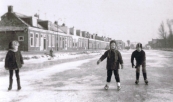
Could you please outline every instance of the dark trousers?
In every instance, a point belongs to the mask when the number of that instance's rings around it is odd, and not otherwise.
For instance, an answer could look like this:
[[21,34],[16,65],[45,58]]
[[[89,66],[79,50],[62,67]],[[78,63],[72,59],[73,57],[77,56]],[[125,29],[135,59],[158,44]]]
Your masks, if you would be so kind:
[[[146,62],[142,63],[142,69],[144,80],[148,79],[147,78],[146,66]],[[137,66],[136,69],[136,80],[139,80],[140,72],[140,66]]]
[[119,74],[118,69],[116,70],[107,70],[107,82],[110,82],[111,80],[112,73],[113,71],[115,76],[116,82],[120,82]]
[[[19,70],[15,70],[16,79],[19,80],[20,79],[19,74]],[[13,78],[13,70],[9,70],[10,76],[11,81]]]

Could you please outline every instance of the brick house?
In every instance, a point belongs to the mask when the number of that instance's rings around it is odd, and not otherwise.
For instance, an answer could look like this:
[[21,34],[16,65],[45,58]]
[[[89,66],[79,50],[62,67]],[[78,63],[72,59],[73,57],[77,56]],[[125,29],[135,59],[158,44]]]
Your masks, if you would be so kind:
[[[70,43],[72,43],[72,38],[70,35],[66,35],[69,33],[65,30],[69,29],[63,25],[61,26],[58,25],[56,21],[53,23],[47,20],[42,20],[37,17],[28,16],[14,12],[13,11],[13,7],[11,6],[8,7],[8,12],[1,16],[0,27],[0,50],[4,50],[8,48],[8,45],[10,41],[15,40],[19,41],[20,45],[20,50],[25,51],[48,51],[51,49],[57,50],[61,50],[67,48],[67,47],[71,48]],[[68,46],[65,45],[69,44],[68,45]]]
[[56,20],[53,24],[51,21],[39,19],[39,15],[29,16],[15,12],[13,12],[13,6],[8,6],[8,12],[1,16],[0,27],[0,50],[4,50],[8,49],[8,45],[11,41],[15,40],[19,41],[20,44],[19,49],[22,51],[48,51],[51,49],[56,50],[54,51],[61,50],[65,50],[92,49],[105,49],[108,45],[111,38],[103,37],[101,37],[96,34],[90,34],[90,33],[86,31],[76,30],[76,28],[75,27],[69,28],[64,24],[60,25],[59,26],[57,21]]

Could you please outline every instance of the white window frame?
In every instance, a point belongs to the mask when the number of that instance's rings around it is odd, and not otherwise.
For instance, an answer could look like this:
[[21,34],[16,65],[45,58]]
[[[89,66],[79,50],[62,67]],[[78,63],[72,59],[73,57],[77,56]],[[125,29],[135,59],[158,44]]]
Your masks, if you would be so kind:
[[[24,41],[24,36],[18,36],[18,41]],[[22,40],[19,38],[22,37]]]
[[52,47],[55,47],[55,35],[52,35]]
[[[32,32],[31,31],[29,35],[30,39],[30,47],[34,47],[35,43],[34,45],[35,42],[34,41],[34,33]],[[32,40],[32,45],[31,42],[31,38]],[[32,38],[31,36],[32,33]]]
[[71,38],[69,36],[69,48],[71,48]]
[[62,37],[60,35],[59,39],[60,38],[59,42],[61,43],[59,43],[61,48],[62,48]]
[[69,37],[67,37],[67,47],[69,47]]
[[51,47],[51,34],[47,35],[50,37],[48,38],[49,40],[48,39],[49,43],[48,46]]

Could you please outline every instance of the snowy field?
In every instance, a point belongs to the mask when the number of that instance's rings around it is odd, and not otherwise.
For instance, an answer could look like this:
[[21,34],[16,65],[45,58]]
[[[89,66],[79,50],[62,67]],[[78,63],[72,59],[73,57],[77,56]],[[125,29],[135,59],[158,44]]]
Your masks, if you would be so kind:
[[[0,76],[0,102],[128,102],[173,102],[173,85],[172,87],[173,81],[173,52],[158,51],[150,50],[146,50],[147,60],[147,70],[149,85],[145,85],[143,81],[142,72],[140,76],[140,81],[139,85],[134,85],[135,79],[135,69],[131,68],[130,58],[132,50],[127,51],[121,51],[122,56],[124,61],[124,69],[119,70],[120,76],[122,89],[119,91],[116,90],[116,85],[114,77],[112,75],[112,82],[108,91],[105,91],[103,88],[105,84],[106,76],[106,71],[105,67],[106,63],[105,59],[100,65],[95,65],[101,54],[95,53],[92,54],[94,57],[89,58],[85,59],[71,61],[64,63],[55,64],[42,68],[38,68],[30,70],[20,72],[21,83],[22,89],[18,92],[14,74],[13,79],[13,87],[11,91],[7,91],[9,80],[8,74]],[[30,65],[41,64],[41,65],[47,62],[72,58],[81,57],[85,55],[65,55],[56,59],[50,60],[46,58],[40,59],[25,60],[24,68]],[[2,67],[4,62],[0,62],[0,64]],[[91,54],[87,54],[84,56],[89,56]],[[2,70],[3,66],[0,71],[4,71],[4,69]]]

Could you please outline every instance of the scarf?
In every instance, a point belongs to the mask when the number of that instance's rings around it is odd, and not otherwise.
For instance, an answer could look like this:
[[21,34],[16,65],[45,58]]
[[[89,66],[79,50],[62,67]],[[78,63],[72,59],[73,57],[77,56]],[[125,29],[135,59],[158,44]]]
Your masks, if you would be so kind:
[[[113,49],[110,49],[108,52],[108,56],[106,57],[111,58],[111,56],[115,55],[114,56],[114,61],[117,62],[118,60],[118,54],[117,50]],[[113,55],[113,53],[114,53],[114,54]]]
[[18,50],[19,49],[14,50],[16,49],[8,49],[14,52],[17,52]]

